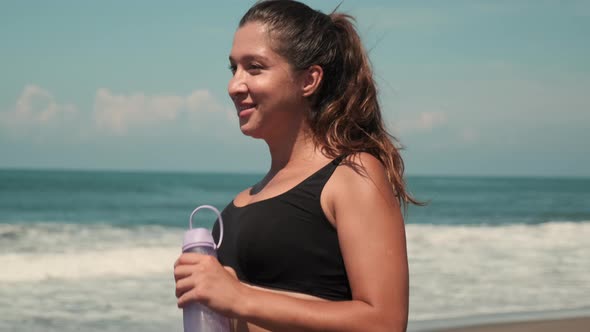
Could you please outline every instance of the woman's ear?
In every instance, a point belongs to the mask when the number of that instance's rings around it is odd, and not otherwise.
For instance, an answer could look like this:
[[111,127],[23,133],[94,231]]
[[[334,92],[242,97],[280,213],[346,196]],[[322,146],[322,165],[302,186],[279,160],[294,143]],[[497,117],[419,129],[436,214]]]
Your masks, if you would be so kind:
[[304,97],[308,97],[314,94],[318,90],[323,79],[323,70],[321,66],[317,65],[312,65],[304,71],[303,76],[304,74],[303,81],[303,87],[302,91]]

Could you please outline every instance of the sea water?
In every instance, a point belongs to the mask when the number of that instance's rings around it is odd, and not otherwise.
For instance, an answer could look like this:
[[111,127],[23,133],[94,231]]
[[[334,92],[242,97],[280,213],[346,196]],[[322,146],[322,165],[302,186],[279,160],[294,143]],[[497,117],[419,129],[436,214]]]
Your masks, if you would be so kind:
[[[257,181],[261,176],[245,174],[65,171],[0,170],[0,331],[182,331],[182,311],[176,307],[172,270],[191,211],[198,204],[211,204],[221,209],[240,191]],[[408,177],[409,188],[418,199],[430,201],[427,207],[410,207],[405,215],[410,274],[410,327],[416,327],[443,322],[450,326],[456,321],[498,315],[522,317],[531,312],[552,313],[585,310],[590,307],[590,241],[590,179],[556,178]],[[210,226],[215,218],[213,214],[202,213],[194,218],[200,226]]]

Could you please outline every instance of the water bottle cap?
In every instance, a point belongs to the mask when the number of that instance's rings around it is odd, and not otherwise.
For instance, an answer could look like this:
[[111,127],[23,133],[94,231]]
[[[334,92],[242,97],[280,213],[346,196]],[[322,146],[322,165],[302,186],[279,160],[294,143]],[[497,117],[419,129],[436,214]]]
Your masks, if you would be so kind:
[[[209,246],[215,249],[219,248],[222,242],[223,236],[223,221],[220,212],[214,206],[208,205],[202,205],[194,209],[189,218],[189,230],[185,232],[183,243],[183,251],[190,248],[203,245],[205,246]],[[204,228],[198,228],[194,229],[192,228],[194,215],[201,209],[209,209],[213,211],[217,215],[219,224],[219,238],[218,243],[215,243],[211,234],[208,229]]]
[[184,251],[191,248],[199,246],[206,246],[214,248],[216,247],[212,236],[208,229],[204,228],[197,228],[193,229],[190,229],[184,233],[183,244],[182,250]]

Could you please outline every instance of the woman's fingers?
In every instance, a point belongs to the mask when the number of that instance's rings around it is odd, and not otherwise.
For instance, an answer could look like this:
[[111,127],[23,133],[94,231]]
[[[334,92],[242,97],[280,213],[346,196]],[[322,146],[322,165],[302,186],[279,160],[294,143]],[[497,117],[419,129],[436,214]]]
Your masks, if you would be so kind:
[[[191,253],[182,254],[176,261],[174,271],[174,276],[176,284],[176,297],[178,298],[188,291],[195,288],[199,284],[206,278],[206,276],[215,270],[215,265],[219,265],[218,261],[212,256]],[[237,279],[235,272],[230,268],[225,268],[233,277]]]
[[175,293],[178,307],[184,307],[187,303],[194,302],[199,302],[211,307],[211,308],[225,312],[230,312],[232,307],[235,303],[235,299],[241,285],[234,270],[229,267],[223,267],[215,257],[206,255],[194,254],[184,254],[180,256],[175,264],[174,272],[174,276],[176,284]]
[[178,280],[176,283],[176,291],[177,303],[179,307],[183,307],[186,302],[202,301],[207,299],[211,296],[210,291],[211,287],[210,282],[207,281],[208,277],[200,277],[192,276],[182,279]]
[[174,265],[174,273],[175,281],[184,278],[188,276],[192,273],[196,271],[202,271],[207,265],[211,263],[210,261],[216,259],[210,256],[194,253],[183,253],[176,261]]
[[211,256],[195,253],[184,253],[179,256],[179,257],[175,262],[174,267],[184,264],[198,264],[203,258],[204,257],[209,257]]
[[201,270],[198,266],[192,265],[179,265],[174,268],[174,275],[175,281],[185,278],[200,270]]
[[186,292],[193,288],[194,288],[195,284],[193,280],[190,278],[183,278],[176,281],[176,297],[179,298]]
[[193,289],[184,293],[179,297],[177,301],[177,305],[179,308],[183,308],[187,303],[195,301],[197,299],[197,295],[193,294],[197,292]]

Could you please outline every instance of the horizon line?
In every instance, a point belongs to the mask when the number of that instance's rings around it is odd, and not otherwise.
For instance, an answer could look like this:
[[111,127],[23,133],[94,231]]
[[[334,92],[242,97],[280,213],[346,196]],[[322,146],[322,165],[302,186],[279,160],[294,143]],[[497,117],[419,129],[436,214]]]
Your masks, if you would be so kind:
[[[265,172],[261,172],[249,170],[245,171],[196,170],[180,169],[151,169],[129,168],[79,168],[57,167],[34,167],[26,166],[12,167],[0,166],[0,172],[11,171],[46,172],[85,172],[90,173],[94,172],[113,173],[149,173],[172,174],[212,174],[264,176]],[[450,178],[534,178],[572,179],[590,180],[590,175],[536,174],[521,174],[517,173],[507,174],[496,174],[470,173],[466,174],[442,173],[406,173],[403,177],[436,177],[441,178],[445,177]]]

